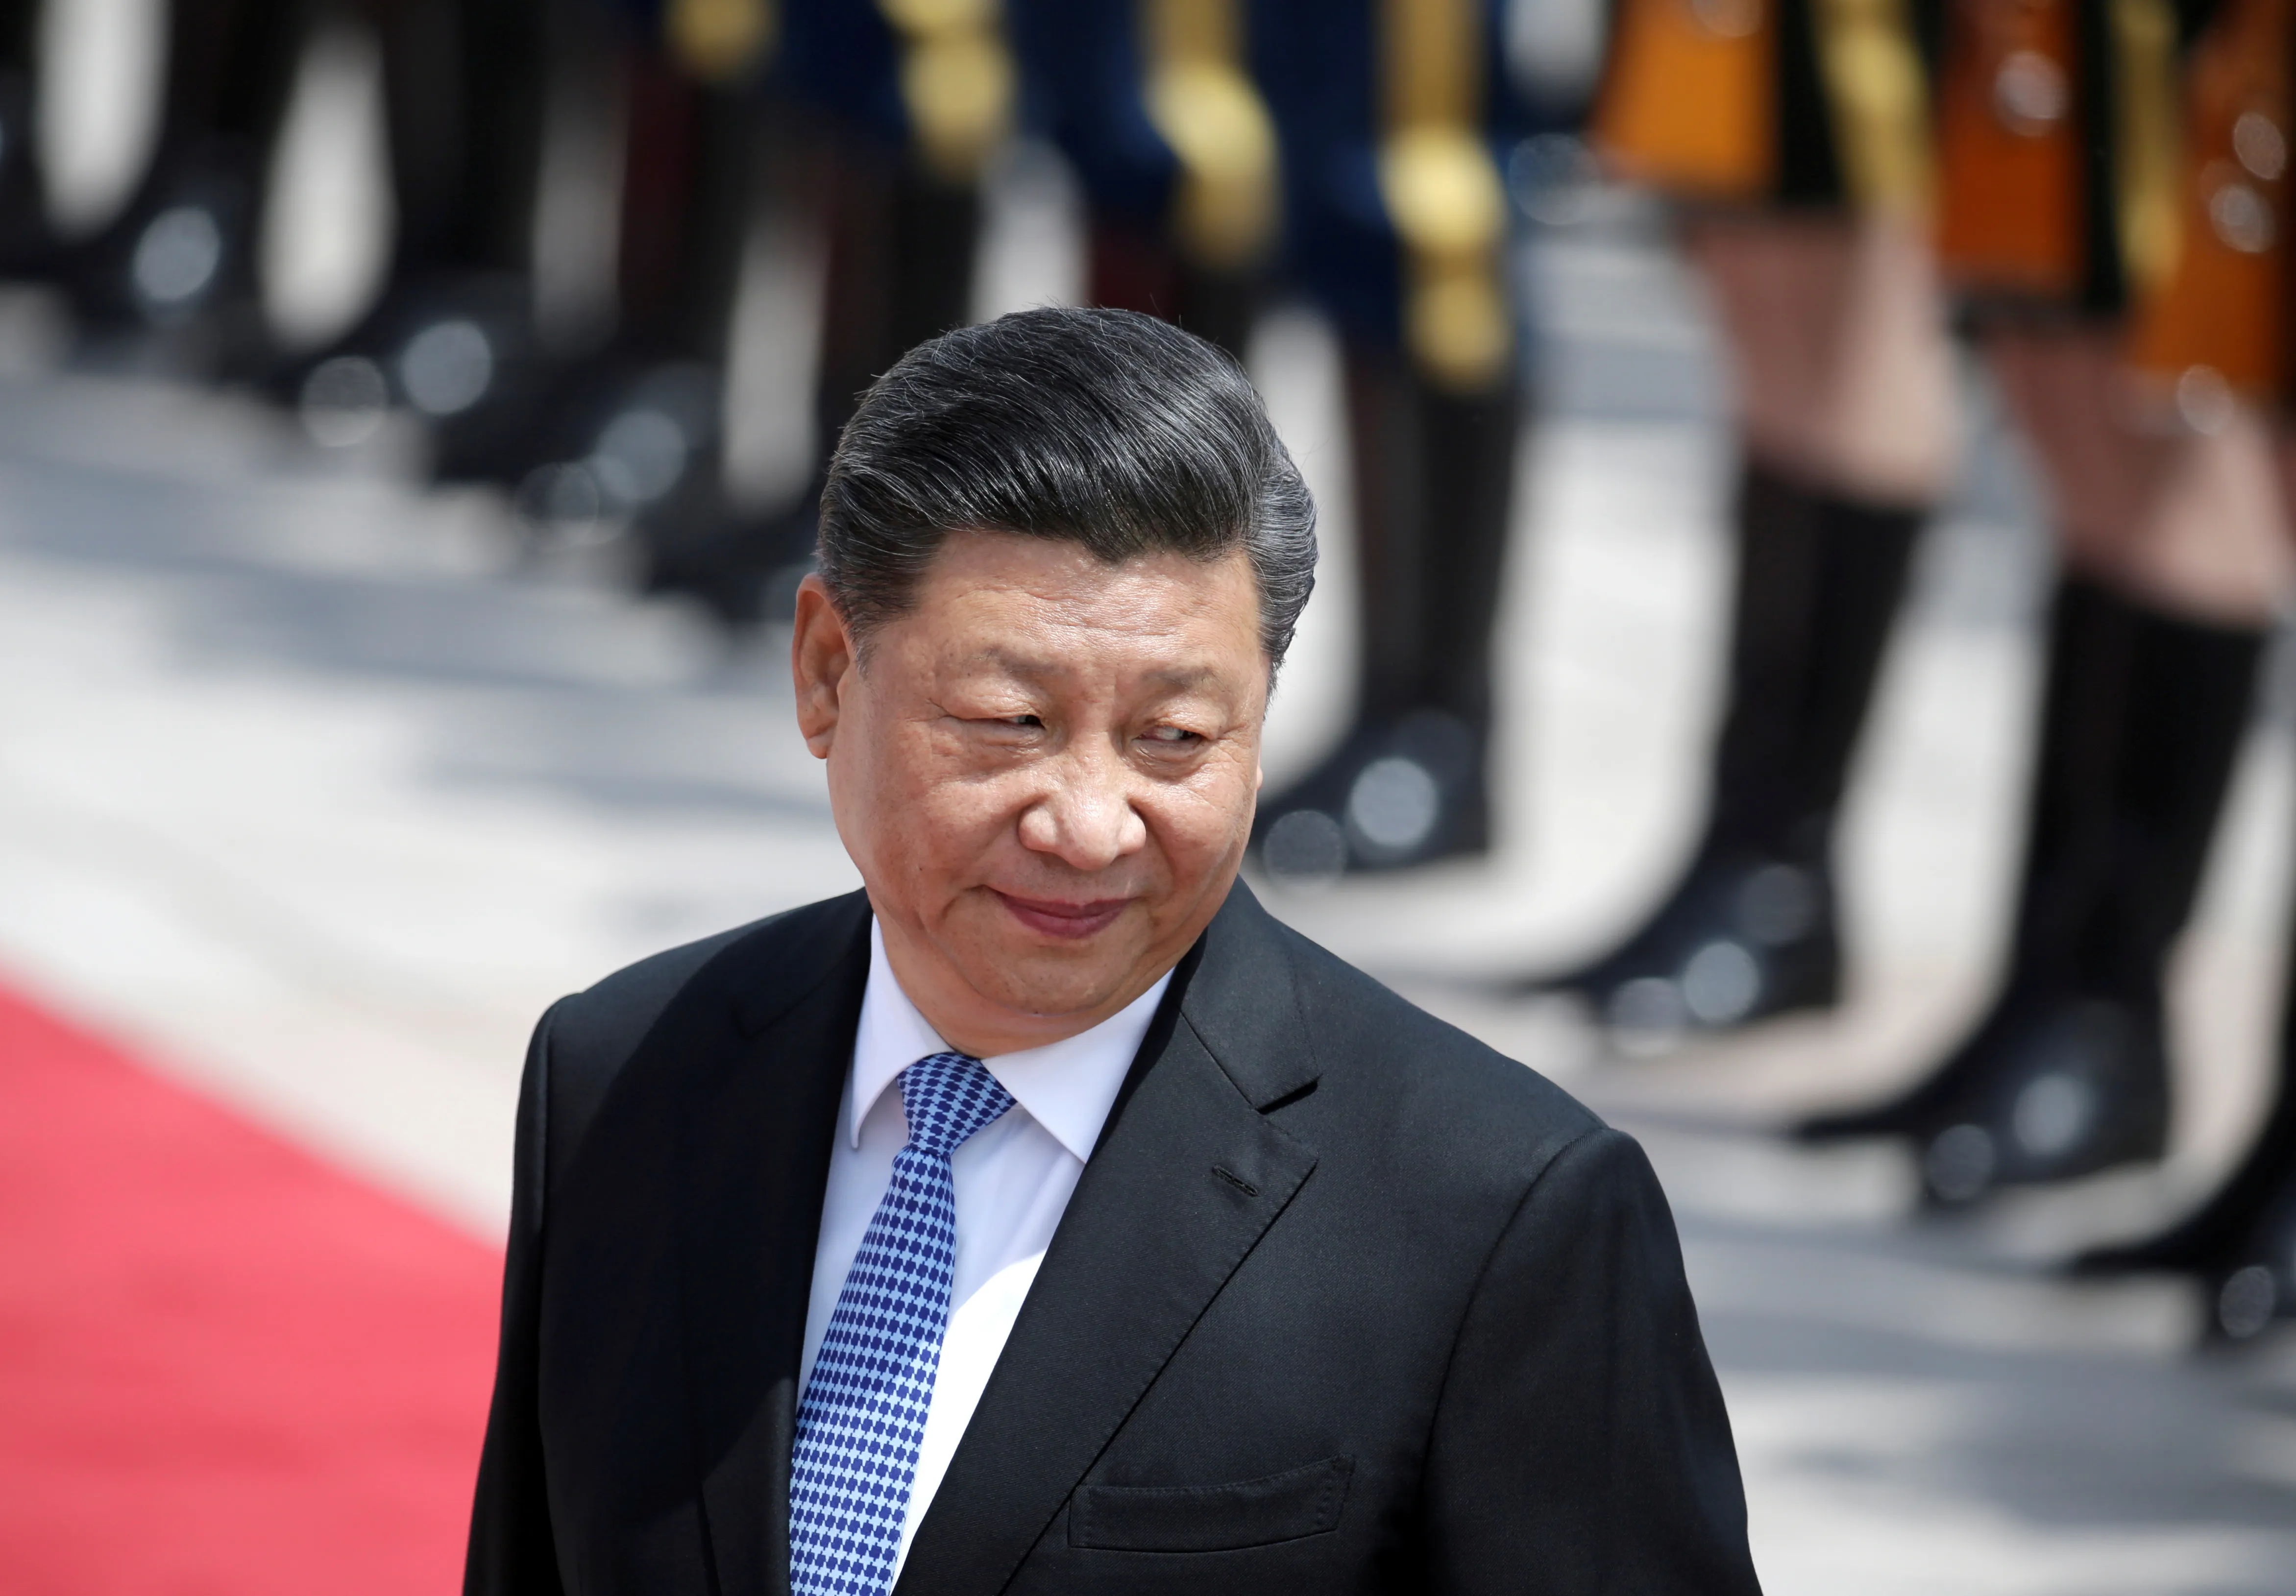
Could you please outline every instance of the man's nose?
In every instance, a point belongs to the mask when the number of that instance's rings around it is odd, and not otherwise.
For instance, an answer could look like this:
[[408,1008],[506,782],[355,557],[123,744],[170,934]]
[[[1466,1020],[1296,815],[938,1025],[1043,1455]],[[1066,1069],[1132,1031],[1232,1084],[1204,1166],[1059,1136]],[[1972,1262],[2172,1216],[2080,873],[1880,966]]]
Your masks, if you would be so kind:
[[1119,758],[1073,757],[1060,761],[1050,788],[1021,814],[1020,838],[1032,850],[1054,855],[1076,871],[1100,871],[1141,848],[1146,841],[1146,825],[1131,801],[1130,774]]

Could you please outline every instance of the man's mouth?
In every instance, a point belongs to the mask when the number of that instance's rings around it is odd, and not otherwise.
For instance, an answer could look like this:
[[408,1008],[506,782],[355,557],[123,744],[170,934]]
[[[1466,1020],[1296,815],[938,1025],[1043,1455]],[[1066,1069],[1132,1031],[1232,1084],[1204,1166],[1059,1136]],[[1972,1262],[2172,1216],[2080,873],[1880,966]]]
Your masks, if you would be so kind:
[[1025,926],[1046,936],[1074,940],[1087,938],[1113,922],[1132,900],[1121,897],[1078,903],[1027,898],[991,888],[1010,913]]

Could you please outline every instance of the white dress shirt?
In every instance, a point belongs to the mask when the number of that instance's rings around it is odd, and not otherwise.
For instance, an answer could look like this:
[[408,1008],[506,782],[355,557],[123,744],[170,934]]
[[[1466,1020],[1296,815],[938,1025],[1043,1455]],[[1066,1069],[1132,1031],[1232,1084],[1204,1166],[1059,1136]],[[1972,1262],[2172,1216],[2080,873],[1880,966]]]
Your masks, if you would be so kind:
[[[1014,1107],[958,1148],[951,1157],[957,1226],[951,1310],[905,1519],[895,1577],[1000,1355],[1048,1245],[1170,978],[1168,974],[1128,1007],[1084,1034],[1049,1045],[982,1060],[1014,1100]],[[872,921],[870,969],[827,1180],[802,1352],[800,1387],[803,1391],[848,1273],[908,1134],[898,1079],[909,1064],[949,1048],[903,992],[887,961],[881,929]]]

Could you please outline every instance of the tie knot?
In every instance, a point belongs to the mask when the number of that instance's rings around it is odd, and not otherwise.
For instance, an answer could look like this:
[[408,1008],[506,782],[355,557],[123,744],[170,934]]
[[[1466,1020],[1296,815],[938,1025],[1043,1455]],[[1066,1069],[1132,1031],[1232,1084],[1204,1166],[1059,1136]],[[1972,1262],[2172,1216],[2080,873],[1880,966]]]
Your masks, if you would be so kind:
[[1014,1100],[978,1060],[953,1052],[932,1054],[906,1068],[900,1079],[911,1146],[944,1158],[1007,1110]]

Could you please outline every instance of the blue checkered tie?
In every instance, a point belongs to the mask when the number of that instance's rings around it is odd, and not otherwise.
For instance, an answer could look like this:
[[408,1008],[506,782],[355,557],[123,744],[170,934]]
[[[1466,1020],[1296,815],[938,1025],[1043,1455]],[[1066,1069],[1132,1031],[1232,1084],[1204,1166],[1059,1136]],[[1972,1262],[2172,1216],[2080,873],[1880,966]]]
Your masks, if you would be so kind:
[[791,1584],[795,1596],[882,1596],[891,1584],[948,1315],[956,1238],[951,1153],[1012,1106],[1013,1099],[978,1060],[953,1052],[928,1056],[904,1070],[900,1084],[911,1139],[895,1158],[890,1182],[860,1244],[823,1339],[798,1415],[791,1489]]

